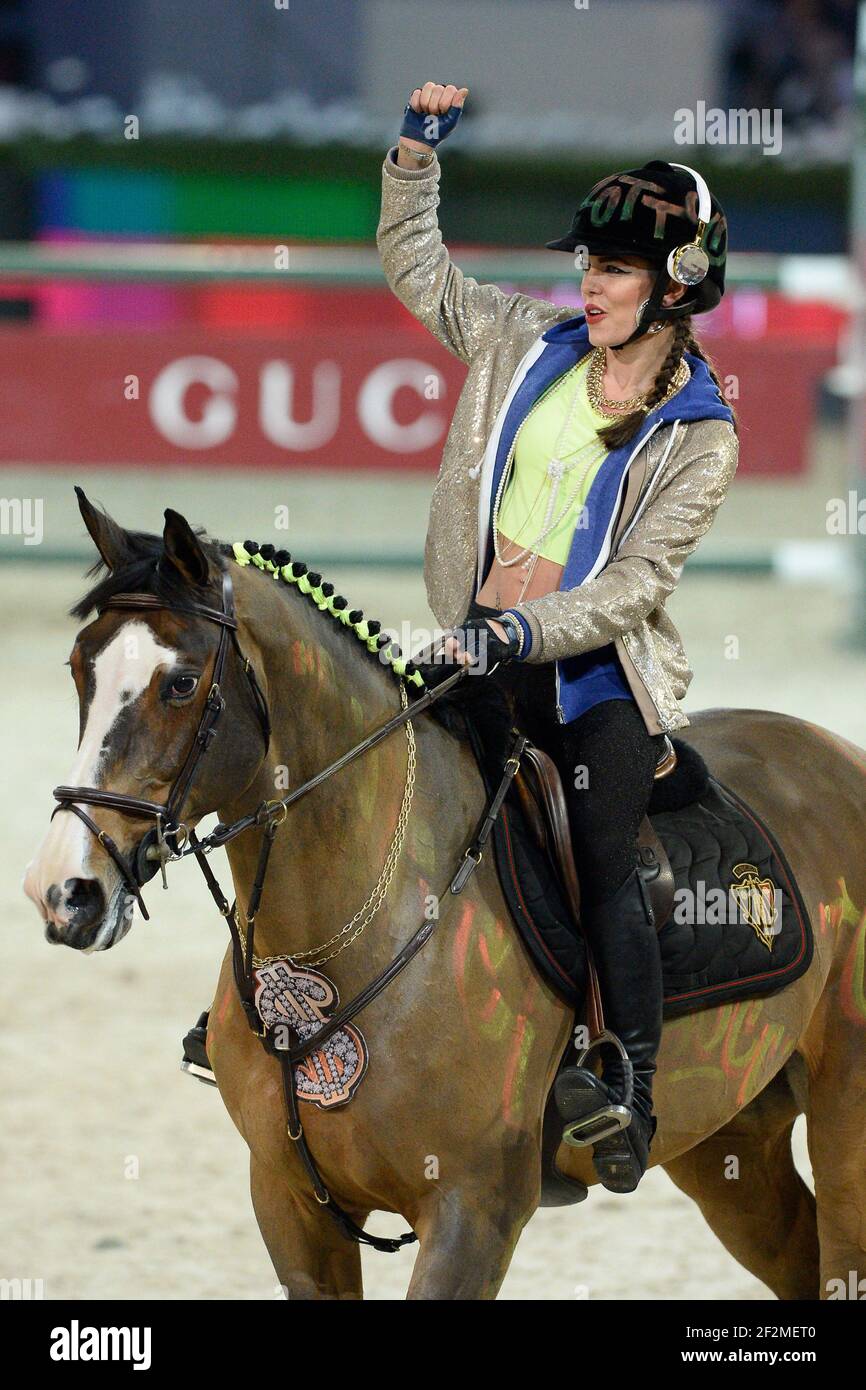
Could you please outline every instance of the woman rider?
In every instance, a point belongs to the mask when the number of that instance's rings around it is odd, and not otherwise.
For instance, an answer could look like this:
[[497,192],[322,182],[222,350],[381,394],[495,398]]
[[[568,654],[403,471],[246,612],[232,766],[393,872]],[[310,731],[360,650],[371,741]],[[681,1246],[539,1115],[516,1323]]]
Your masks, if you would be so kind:
[[[688,556],[710,525],[737,467],[736,428],[715,374],[692,335],[691,316],[715,307],[723,294],[727,236],[723,212],[696,171],[659,161],[603,179],[583,199],[568,235],[546,245],[581,258],[585,315],[575,317],[547,301],[476,283],[451,263],[436,222],[440,168],[435,150],[459,119],[468,90],[427,82],[409,98],[397,143],[386,155],[377,243],[387,280],[404,305],[470,368],[447,439],[432,503],[425,555],[425,577],[431,609],[448,632],[435,673],[441,679],[457,661],[471,666],[467,678],[496,669],[509,687],[518,725],[557,761],[568,802],[582,897],[582,922],[597,968],[607,1027],[620,1038],[632,1065],[634,1090],[624,1129],[594,1143],[593,1162],[601,1182],[612,1191],[632,1191],[645,1170],[657,1120],[652,1112],[652,1083],[662,1026],[662,972],[655,925],[638,863],[637,834],[669,732],[689,723],[680,704],[692,675],[675,628],[663,608]],[[622,1062],[606,1049],[600,1079],[584,1067],[569,1067],[556,1084],[569,1142],[581,1142],[581,1123],[625,1100]]]

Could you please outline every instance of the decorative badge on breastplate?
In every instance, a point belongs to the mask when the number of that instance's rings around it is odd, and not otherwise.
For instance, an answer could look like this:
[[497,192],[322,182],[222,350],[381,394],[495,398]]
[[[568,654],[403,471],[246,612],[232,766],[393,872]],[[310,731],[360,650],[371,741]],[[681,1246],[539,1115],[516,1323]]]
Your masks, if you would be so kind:
[[[271,1029],[287,1024],[303,1043],[320,1031],[339,1004],[337,987],[321,973],[311,969],[297,969],[286,960],[278,960],[257,968],[254,973],[256,982],[255,1005],[264,1024]],[[363,1078],[368,1064],[368,1054],[365,1040],[357,1028],[348,1024],[328,1037],[323,1044],[295,1067],[297,1097],[325,1109],[335,1108],[349,1101]]]

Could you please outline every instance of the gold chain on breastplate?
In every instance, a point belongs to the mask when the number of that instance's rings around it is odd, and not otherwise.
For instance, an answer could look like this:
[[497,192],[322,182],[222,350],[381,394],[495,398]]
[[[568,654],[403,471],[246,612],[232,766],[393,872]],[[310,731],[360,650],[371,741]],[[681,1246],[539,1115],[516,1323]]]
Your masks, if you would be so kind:
[[[416,748],[412,720],[407,720],[405,726],[408,748],[408,759],[405,790],[394,834],[379,879],[365,902],[348,922],[328,940],[313,948],[291,954],[285,952],[262,958],[253,954],[253,967],[260,968],[276,961],[288,960],[293,965],[303,964],[312,968],[321,966],[347,948],[360,935],[382,906],[403,847],[408,819],[414,793],[416,764]],[[402,709],[407,707],[408,699],[402,681],[399,686]],[[331,946],[337,947],[328,954],[322,955]],[[239,935],[243,949],[243,933],[239,928]],[[368,915],[359,920],[369,907]],[[237,912],[235,904],[235,920],[237,924]]]

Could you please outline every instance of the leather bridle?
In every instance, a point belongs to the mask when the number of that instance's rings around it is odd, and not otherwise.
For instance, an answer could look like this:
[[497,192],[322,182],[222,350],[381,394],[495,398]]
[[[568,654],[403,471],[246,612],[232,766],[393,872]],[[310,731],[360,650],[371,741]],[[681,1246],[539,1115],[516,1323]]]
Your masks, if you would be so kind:
[[[190,748],[164,803],[91,787],[59,785],[52,790],[58,802],[51,818],[61,810],[71,811],[89,828],[116,866],[128,891],[135,897],[146,921],[149,917],[140,888],[161,869],[165,886],[165,865],[189,842],[189,830],[180,817],[199,772],[203,757],[212,744],[226,702],[222,690],[226,659],[230,642],[234,645],[248,682],[267,751],[271,733],[268,708],[253,668],[239,647],[231,574],[227,570],[222,577],[222,610],[199,604],[174,605],[150,593],[124,592],[113,595],[97,608],[100,614],[107,609],[158,611],[165,610],[202,618],[219,625],[219,637],[210,687]],[[138,819],[153,818],[156,827],[142,839],[131,863],[113,839],[77,803],[104,807]]]
[[[274,1029],[263,1025],[255,1003],[254,932],[274,839],[290,805],[451,691],[469,673],[466,665],[409,704],[323,770],[280,799],[267,800],[228,826],[220,823],[202,840],[181,819],[182,811],[225,707],[222,684],[230,640],[248,678],[267,751],[271,730],[267,704],[250,663],[239,647],[231,577],[227,570],[222,577],[222,611],[194,603],[179,607],[148,593],[117,593],[97,609],[164,610],[197,616],[219,624],[220,632],[211,685],[192,744],[164,804],[95,788],[55,786],[56,810],[70,810],[91,830],[115,864],[146,919],[148,915],[139,889],[160,869],[166,887],[165,864],[194,854],[219,912],[225,919],[230,933],[235,984],[247,1023],[266,1051],[279,1060],[287,1118],[287,1132],[308,1174],[316,1201],[329,1213],[347,1239],[391,1254],[418,1238],[412,1230],[397,1237],[381,1237],[367,1233],[341,1206],[325,1186],[305,1136],[299,1113],[295,1067],[368,1006],[421,950],[435,930],[441,914],[425,919],[385,968],[305,1040],[287,1022],[280,1026],[289,1042],[279,1042]],[[255,825],[263,831],[256,872],[247,903],[243,935],[235,901],[230,906],[205,856]],[[462,892],[479,862],[512,780],[518,770],[527,738],[516,729],[498,788],[487,800],[480,820],[447,890],[456,895]],[[105,807],[136,818],[153,818],[156,826],[139,843],[132,863],[76,802]]]

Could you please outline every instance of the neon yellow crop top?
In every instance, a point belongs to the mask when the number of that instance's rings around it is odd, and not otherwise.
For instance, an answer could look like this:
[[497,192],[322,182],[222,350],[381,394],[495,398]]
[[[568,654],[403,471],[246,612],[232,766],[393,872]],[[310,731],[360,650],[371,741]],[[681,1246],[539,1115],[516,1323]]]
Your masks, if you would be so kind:
[[505,561],[517,552],[507,541],[516,541],[518,550],[529,546],[543,529],[553,481],[546,472],[572,405],[576,386],[578,393],[570,428],[560,444],[559,455],[563,463],[576,465],[562,476],[550,520],[559,516],[586,469],[581,487],[562,519],[533,550],[554,562],[565,565],[570,549],[573,533],[590,488],[608,452],[595,431],[612,422],[592,409],[586,388],[589,354],[563,375],[531,409],[517,431],[513,457],[497,517],[498,544]]

